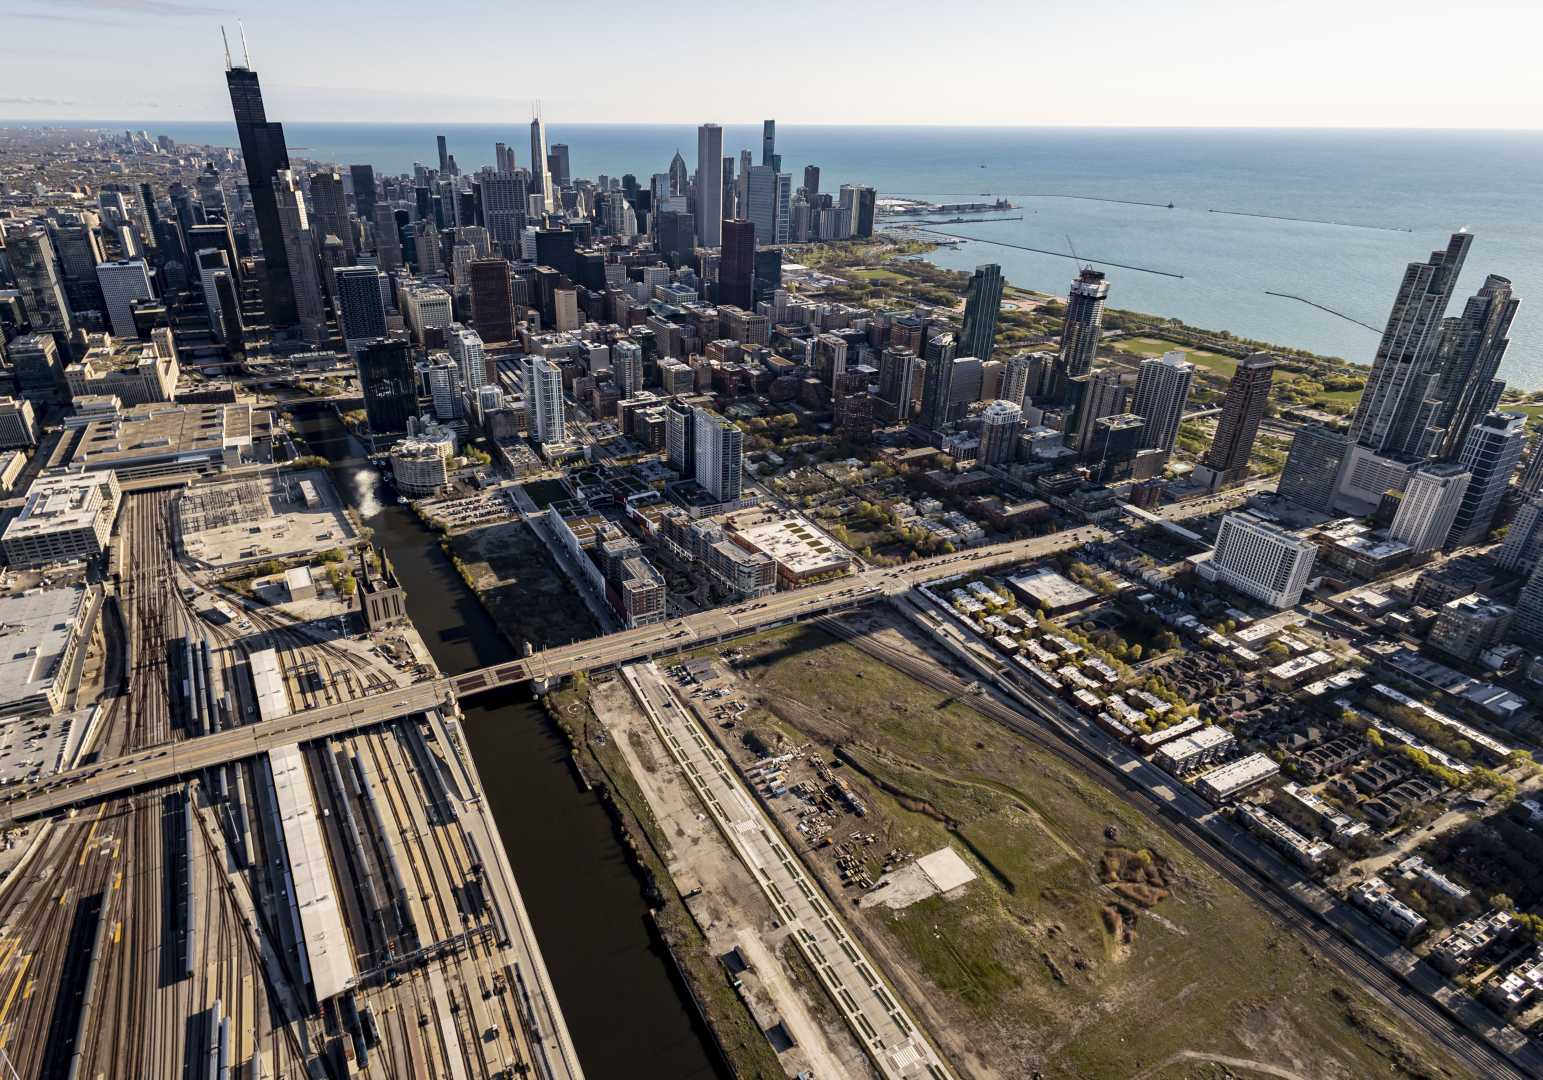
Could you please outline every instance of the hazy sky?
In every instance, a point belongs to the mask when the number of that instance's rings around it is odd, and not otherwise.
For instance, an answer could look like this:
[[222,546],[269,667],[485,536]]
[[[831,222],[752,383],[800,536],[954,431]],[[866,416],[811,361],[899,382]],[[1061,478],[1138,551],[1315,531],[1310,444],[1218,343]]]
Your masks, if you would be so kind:
[[1072,125],[1491,127],[1543,127],[1543,75],[1535,54],[1543,29],[1543,4],[1513,0],[1087,0],[955,0],[836,0],[527,2],[276,0],[229,8],[196,0],[0,0],[0,119],[204,120],[228,118],[218,27],[243,19],[271,116],[284,120],[491,122],[528,118],[535,97],[551,122],[749,122],[771,115],[786,123]]

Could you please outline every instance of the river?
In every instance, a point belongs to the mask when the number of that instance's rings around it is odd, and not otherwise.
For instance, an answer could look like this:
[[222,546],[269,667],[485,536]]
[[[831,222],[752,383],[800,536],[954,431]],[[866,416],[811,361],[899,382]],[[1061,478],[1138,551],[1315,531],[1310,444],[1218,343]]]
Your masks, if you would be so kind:
[[[671,961],[652,936],[641,888],[598,796],[583,789],[571,767],[566,740],[527,692],[513,690],[475,697],[464,707],[467,735],[482,782],[586,1075],[594,1080],[645,1075],[686,1079],[723,1076],[709,1037],[671,972]],[[438,546],[437,539],[408,508],[379,502],[374,471],[363,459],[361,448],[328,409],[299,405],[292,415],[313,451],[332,461],[333,481],[389,555],[406,590],[409,613],[442,672],[453,674],[513,658],[514,653],[474,593],[467,587]]]

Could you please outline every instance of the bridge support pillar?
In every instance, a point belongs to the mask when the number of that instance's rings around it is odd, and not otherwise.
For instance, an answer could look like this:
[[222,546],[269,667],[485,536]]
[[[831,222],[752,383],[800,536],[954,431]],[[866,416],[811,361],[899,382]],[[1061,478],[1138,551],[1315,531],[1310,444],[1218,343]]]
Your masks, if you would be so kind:
[[562,676],[545,676],[543,677],[533,677],[530,681],[534,693],[538,696],[543,696],[561,685]]

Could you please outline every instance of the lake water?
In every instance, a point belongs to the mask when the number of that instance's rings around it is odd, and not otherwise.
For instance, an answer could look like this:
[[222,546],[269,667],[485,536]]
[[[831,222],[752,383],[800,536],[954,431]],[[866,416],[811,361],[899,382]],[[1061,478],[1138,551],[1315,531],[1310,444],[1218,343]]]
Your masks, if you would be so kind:
[[[1543,294],[1543,132],[1485,132],[837,127],[783,125],[778,129],[778,150],[797,187],[807,162],[822,167],[822,191],[855,181],[873,185],[883,194],[957,200],[1003,195],[1020,205],[1023,220],[942,227],[972,237],[1066,252],[1184,275],[1176,279],[1108,266],[1111,305],[1370,363],[1378,333],[1302,303],[1265,294],[1266,290],[1300,296],[1380,329],[1407,262],[1424,259],[1459,227],[1477,234],[1458,294],[1470,295],[1491,271],[1511,278],[1523,303],[1501,375],[1522,388],[1543,389],[1543,321],[1530,316],[1530,303]],[[438,162],[434,135],[443,133],[463,172],[491,163],[495,141],[506,141],[528,165],[528,124],[516,120],[508,125],[285,124],[292,151],[313,160],[372,164],[384,172],[410,172],[414,161]],[[696,130],[688,125],[565,125],[553,122],[548,143],[567,143],[574,177],[634,173],[642,183],[665,168],[676,149],[695,168]],[[1008,281],[1027,288],[1063,294],[1076,268],[1069,258],[971,243],[935,254],[938,264],[964,270],[986,261],[1001,263]],[[230,123],[151,123],[148,129],[183,141],[234,145]],[[760,126],[725,127],[725,155],[760,147]],[[1292,221],[1223,214],[1218,209],[1320,220]],[[1066,197],[1087,196],[1163,204],[1155,207]]]

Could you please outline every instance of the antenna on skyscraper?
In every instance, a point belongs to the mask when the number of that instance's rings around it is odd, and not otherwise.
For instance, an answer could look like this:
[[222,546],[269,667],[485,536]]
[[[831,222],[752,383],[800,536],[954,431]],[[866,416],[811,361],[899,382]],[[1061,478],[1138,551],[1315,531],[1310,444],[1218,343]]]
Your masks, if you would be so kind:
[[242,43],[244,62],[245,67],[250,71],[251,67],[249,51],[244,31],[244,23],[238,18],[238,26]]
[[222,40],[224,47],[224,52],[227,71],[232,69],[232,63],[227,33],[222,24],[221,29]]

